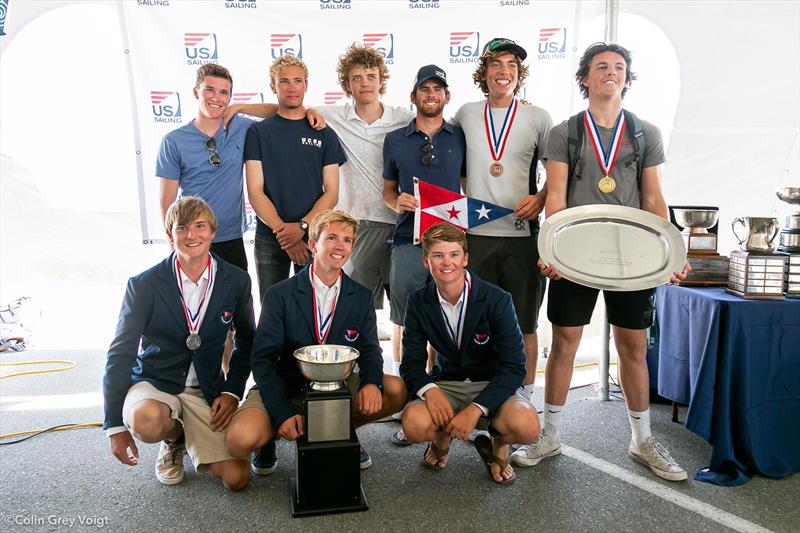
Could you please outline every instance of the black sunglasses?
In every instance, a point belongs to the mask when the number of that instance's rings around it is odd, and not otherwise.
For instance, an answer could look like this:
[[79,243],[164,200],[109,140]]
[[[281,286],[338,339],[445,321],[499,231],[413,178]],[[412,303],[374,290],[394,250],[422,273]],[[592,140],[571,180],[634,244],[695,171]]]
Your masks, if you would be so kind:
[[219,155],[216,150],[217,148],[216,142],[214,137],[209,137],[204,143],[205,149],[211,152],[211,153],[208,159],[209,164],[215,167],[221,166],[221,159]]
[[434,158],[433,149],[432,145],[428,140],[420,147],[423,154],[421,158],[421,163],[425,165],[431,165]]

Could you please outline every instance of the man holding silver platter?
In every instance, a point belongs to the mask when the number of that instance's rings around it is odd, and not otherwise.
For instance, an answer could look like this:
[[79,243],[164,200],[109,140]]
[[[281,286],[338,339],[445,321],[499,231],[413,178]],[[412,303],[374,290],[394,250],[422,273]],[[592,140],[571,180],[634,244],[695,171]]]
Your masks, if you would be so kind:
[[[550,132],[545,155],[549,190],[545,207],[546,217],[568,208],[599,204],[624,206],[640,209],[668,219],[667,208],[660,187],[661,165],[665,160],[663,145],[659,129],[622,109],[622,100],[635,76],[631,69],[631,54],[627,49],[615,44],[596,43],[588,48],[581,59],[575,78],[583,96],[589,100],[588,110],[554,127]],[[627,406],[632,435],[628,453],[632,459],[645,465],[660,478],[673,481],[685,480],[688,474],[651,435],[649,413],[649,381],[646,360],[646,329],[652,324],[654,288],[641,290],[603,291],[607,311],[619,357],[619,375]],[[548,296],[548,318],[552,324],[553,338],[552,351],[547,363],[542,435],[536,443],[519,448],[511,457],[512,464],[532,467],[543,459],[561,453],[559,430],[572,375],[573,364],[585,324],[589,324],[599,290],[563,279],[554,265],[546,265],[540,258],[538,263],[543,273],[551,279]],[[687,264],[683,272],[673,274],[670,283],[681,283],[690,268]]]
[[[231,454],[241,456],[254,451],[278,438],[294,441],[305,434],[304,421],[301,414],[303,377],[293,354],[299,348],[313,345],[334,344],[356,349],[360,354],[357,361],[359,372],[351,375],[346,383],[354,398],[353,426],[357,427],[400,411],[407,400],[405,386],[400,378],[383,374],[383,361],[377,333],[376,319],[371,292],[350,279],[341,269],[351,255],[357,232],[357,220],[340,211],[323,211],[313,218],[310,225],[308,245],[314,260],[296,275],[269,288],[265,296],[251,355],[251,363],[256,386],[252,389],[228,429],[227,444]],[[362,448],[360,461],[361,469],[371,466],[371,458]],[[267,471],[253,469],[258,474],[270,474],[277,464],[273,461]]]

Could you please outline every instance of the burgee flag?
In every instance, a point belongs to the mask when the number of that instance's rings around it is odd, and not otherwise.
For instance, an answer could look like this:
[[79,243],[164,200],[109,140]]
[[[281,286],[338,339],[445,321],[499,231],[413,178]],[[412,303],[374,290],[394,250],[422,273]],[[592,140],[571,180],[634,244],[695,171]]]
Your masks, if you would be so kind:
[[414,227],[414,244],[420,243],[422,234],[431,226],[441,222],[448,222],[464,230],[481,225],[514,213],[514,210],[469,197],[428,183],[413,177],[414,185],[414,194],[418,201],[418,206],[415,212]]

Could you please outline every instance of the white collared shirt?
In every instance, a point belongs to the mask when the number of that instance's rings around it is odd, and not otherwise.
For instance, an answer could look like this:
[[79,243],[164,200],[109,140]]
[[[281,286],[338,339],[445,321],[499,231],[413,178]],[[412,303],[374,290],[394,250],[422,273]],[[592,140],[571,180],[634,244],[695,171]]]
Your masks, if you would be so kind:
[[330,317],[327,325],[328,331],[333,320],[332,312],[335,311],[334,304],[341,290],[342,276],[338,276],[336,282],[329,288],[314,272],[311,276],[315,291],[316,297],[316,311],[320,316],[317,317],[316,323],[321,327],[326,317]]

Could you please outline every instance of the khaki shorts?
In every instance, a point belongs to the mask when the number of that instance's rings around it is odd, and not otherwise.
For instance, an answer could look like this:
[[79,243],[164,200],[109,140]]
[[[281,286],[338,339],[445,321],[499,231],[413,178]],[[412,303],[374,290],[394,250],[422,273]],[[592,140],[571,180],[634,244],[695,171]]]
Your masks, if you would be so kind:
[[231,459],[247,459],[234,457],[227,453],[225,442],[226,431],[213,431],[210,426],[211,413],[210,408],[200,389],[188,388],[178,395],[173,395],[160,391],[149,382],[143,381],[132,386],[127,393],[123,407],[123,421],[126,427],[130,430],[128,415],[130,411],[135,405],[144,400],[154,400],[170,406],[170,417],[183,425],[187,452],[198,472],[203,472],[207,470],[209,464]]
[[[453,409],[454,413],[458,413],[466,408],[483,390],[489,383],[489,381],[480,381],[476,382],[468,381],[451,381],[444,380],[435,382],[443,393]],[[529,403],[526,396],[518,389],[515,393],[508,397],[502,405],[512,401],[522,401]],[[488,426],[488,419],[482,415],[476,425],[477,429],[485,430]],[[426,404],[425,400],[418,397],[416,399],[409,402],[406,407],[415,404]]]

